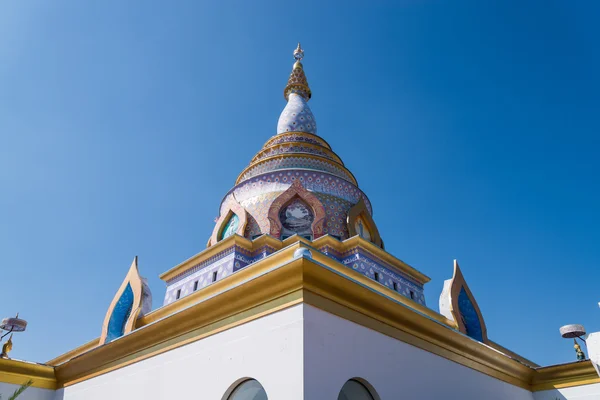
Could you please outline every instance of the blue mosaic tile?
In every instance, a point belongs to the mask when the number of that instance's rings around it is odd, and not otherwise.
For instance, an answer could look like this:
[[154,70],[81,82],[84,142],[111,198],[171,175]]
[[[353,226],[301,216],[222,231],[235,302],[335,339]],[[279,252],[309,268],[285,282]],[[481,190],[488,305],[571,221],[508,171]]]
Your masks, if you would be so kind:
[[121,295],[111,314],[108,325],[106,341],[107,343],[119,337],[123,336],[126,322],[129,317],[132,310],[134,297],[133,291],[129,282]]
[[459,311],[463,319],[464,324],[466,328],[467,335],[472,338],[481,342],[483,342],[483,336],[482,327],[480,322],[479,317],[474,307],[472,302],[464,288],[462,287],[459,294],[458,301]]

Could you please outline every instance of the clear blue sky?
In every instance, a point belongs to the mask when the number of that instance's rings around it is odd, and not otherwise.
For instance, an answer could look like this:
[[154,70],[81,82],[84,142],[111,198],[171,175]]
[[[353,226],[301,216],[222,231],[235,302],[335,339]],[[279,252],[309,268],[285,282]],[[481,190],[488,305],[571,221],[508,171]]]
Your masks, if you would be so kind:
[[285,104],[282,94],[293,61],[291,54],[299,39],[307,51],[304,64],[313,93],[311,106],[319,124],[319,132],[341,156],[373,203],[374,215],[388,251],[433,278],[426,288],[428,306],[436,310],[443,281],[452,275],[452,259],[457,258],[485,317],[490,338],[543,365],[575,360],[572,344],[559,337],[559,325],[582,322],[589,331],[600,331],[600,230],[600,126],[599,3],[594,1],[397,1],[349,2],[151,1],[4,0],[0,4],[0,264],[2,284],[1,316],[18,312],[29,321],[28,332],[14,337],[14,358],[45,361],[99,336],[104,315],[134,256],[139,255],[141,273],[149,278],[156,308],[161,305],[165,287],[157,275],[205,248],[220,201],[250,159],[275,132],[278,117]]

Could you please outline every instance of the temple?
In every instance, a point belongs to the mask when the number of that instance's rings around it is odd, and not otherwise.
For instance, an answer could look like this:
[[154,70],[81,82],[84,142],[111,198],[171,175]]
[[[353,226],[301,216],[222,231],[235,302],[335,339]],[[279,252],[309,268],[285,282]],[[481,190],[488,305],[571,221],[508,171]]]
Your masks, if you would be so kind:
[[19,399],[71,400],[120,399],[301,400],[362,400],[431,399],[542,400],[600,398],[600,379],[591,360],[542,367],[494,342],[472,291],[456,260],[448,262],[448,275],[437,305],[426,304],[424,292],[430,277],[386,251],[372,204],[347,166],[326,140],[309,105],[312,94],[303,63],[304,51],[298,43],[291,72],[283,91],[286,104],[279,118],[275,134],[258,150],[218,205],[219,215],[211,232],[205,232],[206,248],[160,275],[166,286],[162,307],[152,311],[152,294],[135,256],[102,321],[98,321],[98,337],[43,364],[10,359],[8,344],[0,358],[0,394],[6,398],[27,380],[33,383]]

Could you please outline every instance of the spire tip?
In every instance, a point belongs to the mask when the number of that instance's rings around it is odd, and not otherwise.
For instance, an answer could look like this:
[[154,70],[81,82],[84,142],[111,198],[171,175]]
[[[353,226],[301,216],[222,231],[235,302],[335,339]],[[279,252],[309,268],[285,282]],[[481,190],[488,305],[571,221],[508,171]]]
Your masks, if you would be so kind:
[[301,46],[300,42],[298,42],[298,45],[296,49],[294,50],[293,55],[295,60],[299,62],[303,59],[304,55],[304,51]]

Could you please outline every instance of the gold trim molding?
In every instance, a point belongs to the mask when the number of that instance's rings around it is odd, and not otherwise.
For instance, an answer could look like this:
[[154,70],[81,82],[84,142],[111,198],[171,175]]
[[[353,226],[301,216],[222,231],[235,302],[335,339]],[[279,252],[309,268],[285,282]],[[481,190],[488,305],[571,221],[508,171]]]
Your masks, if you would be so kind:
[[[270,308],[282,309],[303,302],[426,350],[512,384],[527,388],[533,369],[459,333],[452,328],[446,318],[379,284],[359,273],[314,250],[313,259],[293,259],[294,250],[308,245],[299,241],[261,261],[178,301],[149,314],[141,319],[140,328],[118,339],[80,355],[55,367],[59,385],[66,386],[133,363],[217,332],[208,333],[208,327],[226,319],[231,326],[268,314]],[[265,310],[264,304],[271,304]]]
[[[452,321],[374,281],[317,251],[313,251],[313,258],[294,258],[294,251],[301,247],[311,248],[311,243],[301,240],[291,243],[286,240],[287,247],[224,279],[140,318],[137,329],[124,336],[104,345],[78,354],[71,352],[69,357],[59,357],[55,359],[62,362],[54,368],[58,388],[68,386],[101,375],[281,310],[304,303],[389,336],[513,385],[533,391],[595,383],[599,380],[590,362],[575,363],[543,368],[525,365],[523,359],[515,358],[514,353],[506,354],[493,347],[476,341],[457,331]],[[244,238],[227,238],[231,243],[242,240],[254,244]],[[281,242],[265,237],[264,242],[274,243]]]
[[538,391],[564,388],[590,384],[600,383],[600,378],[591,361],[590,360],[537,368],[531,383],[531,391]]
[[30,379],[33,381],[32,386],[34,387],[53,390],[57,388],[57,380],[56,380],[54,368],[50,366],[11,359],[6,359],[0,358],[0,382],[19,385],[26,383]]
[[[245,174],[257,166],[268,162],[272,160],[279,159],[296,157],[299,158],[306,158],[324,162],[337,168],[346,174],[346,178],[340,176],[331,172],[323,172],[346,181],[358,187],[358,183],[352,172],[345,167],[332,160],[320,155],[305,153],[283,153],[277,155],[266,157],[255,162],[249,165],[241,172],[236,180],[236,185],[237,185],[253,177],[244,178]],[[262,174],[257,174],[254,176],[262,175]]]

